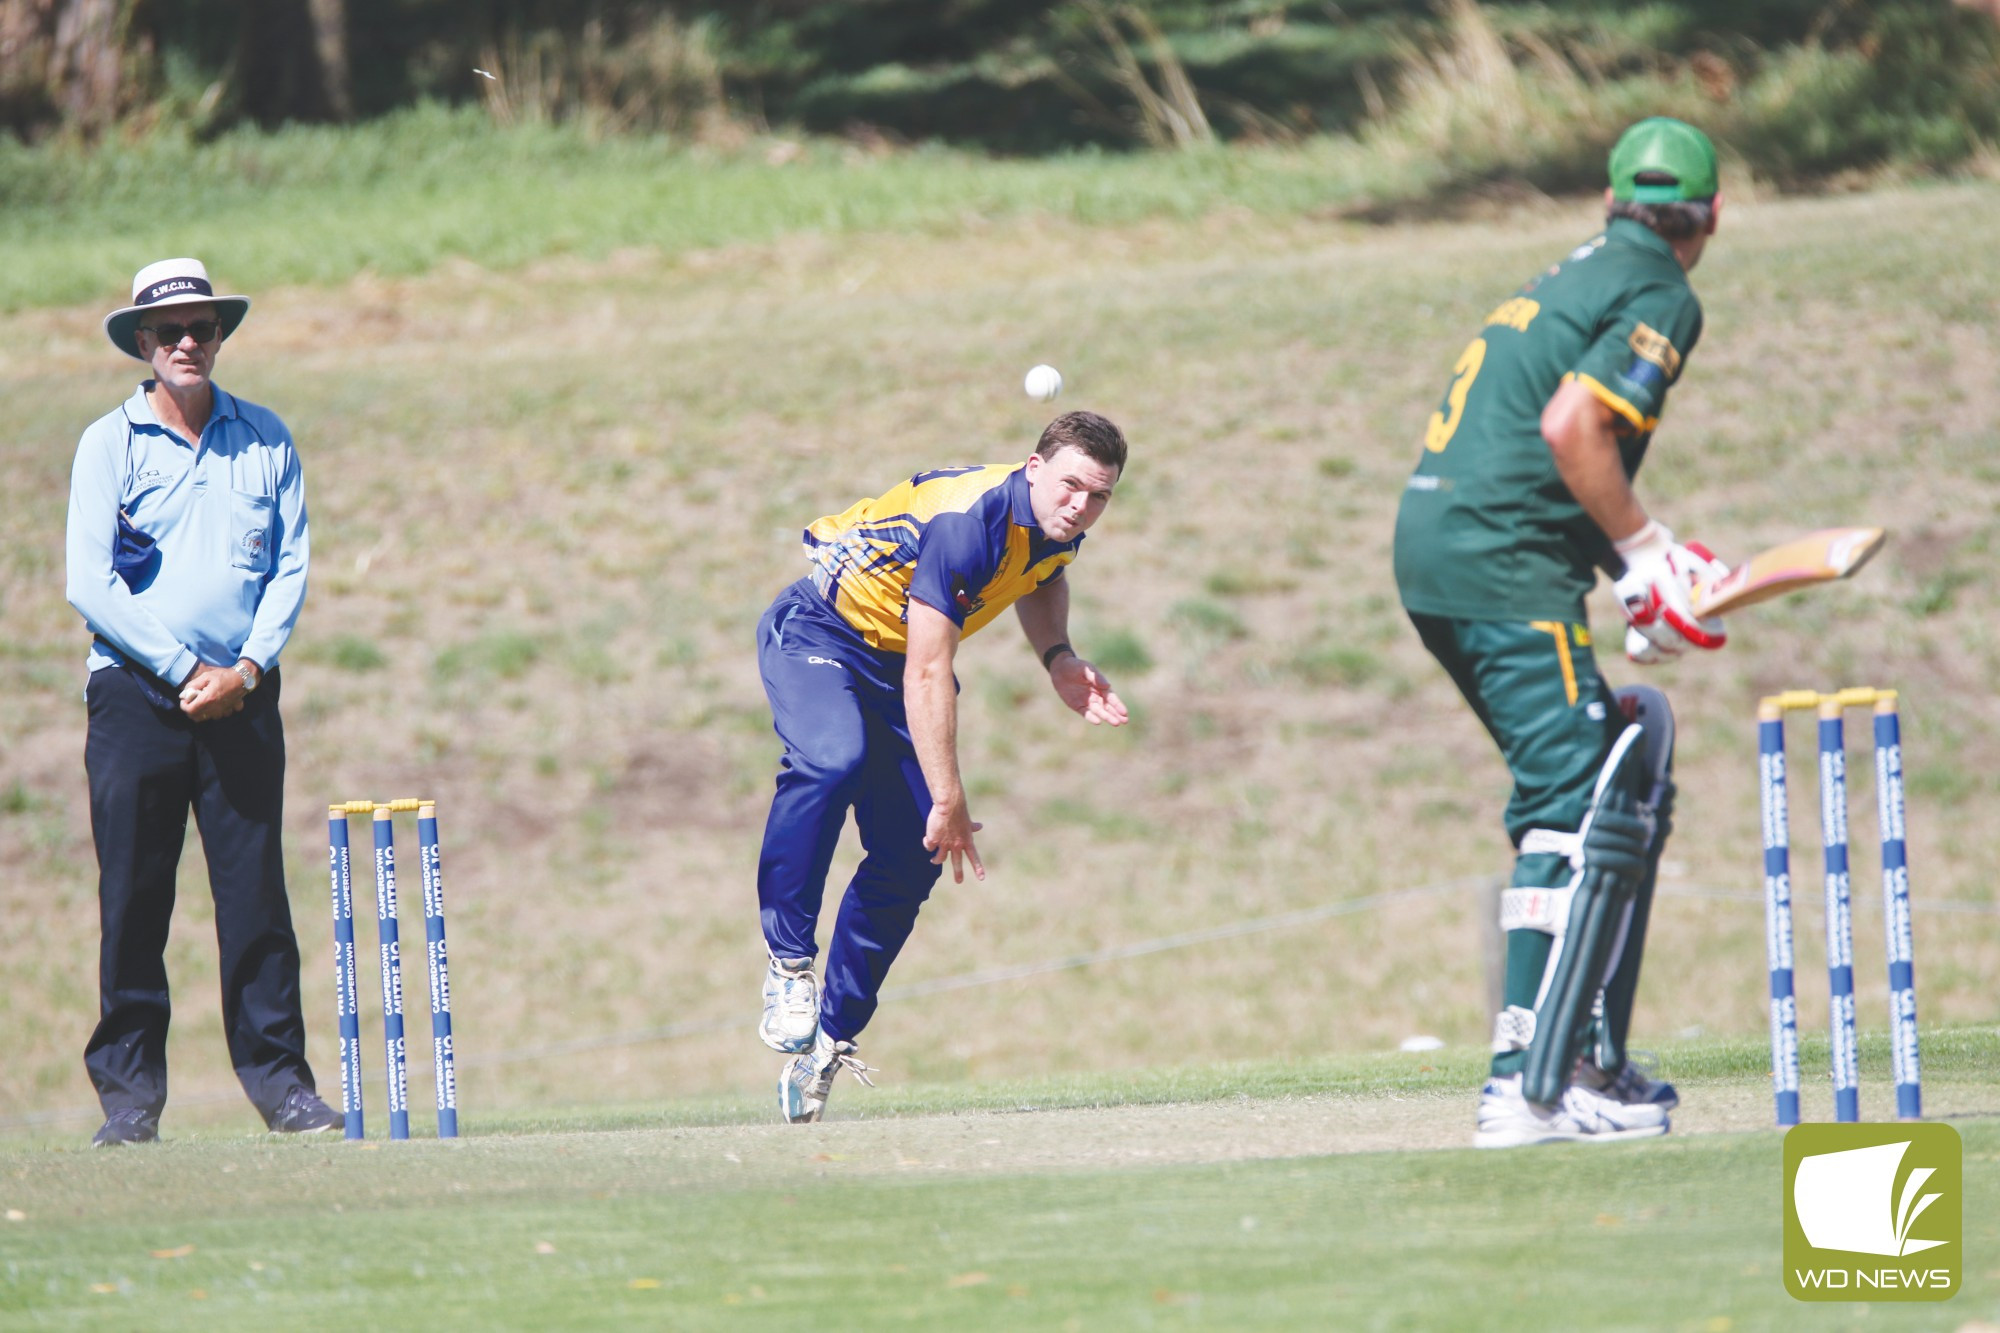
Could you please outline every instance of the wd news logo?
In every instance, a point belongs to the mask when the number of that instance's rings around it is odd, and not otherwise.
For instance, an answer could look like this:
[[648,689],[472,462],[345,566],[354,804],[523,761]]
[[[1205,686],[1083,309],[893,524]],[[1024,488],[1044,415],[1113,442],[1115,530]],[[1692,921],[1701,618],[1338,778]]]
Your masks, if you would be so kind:
[[1791,1296],[1804,1301],[1940,1301],[1957,1294],[1962,1271],[1962,1145],[1956,1129],[1942,1124],[1821,1124],[1800,1124],[1787,1132],[1784,1143],[1785,1220],[1784,1281]]

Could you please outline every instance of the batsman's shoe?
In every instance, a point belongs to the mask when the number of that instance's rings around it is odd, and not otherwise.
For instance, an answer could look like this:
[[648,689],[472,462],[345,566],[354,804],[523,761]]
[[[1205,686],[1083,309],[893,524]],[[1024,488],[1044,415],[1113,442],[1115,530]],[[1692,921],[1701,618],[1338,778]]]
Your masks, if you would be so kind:
[[781,1112],[790,1123],[811,1123],[820,1119],[836,1075],[845,1067],[866,1086],[875,1086],[868,1075],[876,1071],[857,1057],[855,1044],[845,1041],[833,1041],[822,1030],[813,1041],[811,1049],[788,1060],[778,1086]]
[[1490,1079],[1481,1091],[1474,1145],[1479,1148],[1499,1148],[1561,1142],[1605,1142],[1662,1136],[1670,1125],[1665,1110],[1654,1105],[1627,1105],[1580,1084],[1572,1084],[1553,1107],[1527,1101],[1522,1095],[1520,1075]]
[[763,985],[763,1009],[759,1027],[760,1038],[772,1049],[787,1054],[801,1054],[811,1050],[818,1032],[819,1021],[819,987],[810,958],[783,959],[771,957]]
[[1674,1110],[1680,1102],[1673,1084],[1651,1078],[1630,1061],[1615,1075],[1609,1075],[1591,1061],[1585,1060],[1579,1064],[1576,1081],[1626,1105],[1652,1105],[1666,1111]]

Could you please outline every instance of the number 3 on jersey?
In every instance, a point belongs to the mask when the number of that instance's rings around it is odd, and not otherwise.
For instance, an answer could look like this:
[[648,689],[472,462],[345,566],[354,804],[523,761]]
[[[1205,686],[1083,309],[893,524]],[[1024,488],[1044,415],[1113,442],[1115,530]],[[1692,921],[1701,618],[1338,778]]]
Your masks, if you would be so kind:
[[1468,394],[1483,364],[1488,344],[1482,337],[1469,343],[1453,367],[1454,379],[1447,393],[1444,406],[1431,415],[1425,434],[1425,448],[1433,453],[1444,450],[1460,424]]

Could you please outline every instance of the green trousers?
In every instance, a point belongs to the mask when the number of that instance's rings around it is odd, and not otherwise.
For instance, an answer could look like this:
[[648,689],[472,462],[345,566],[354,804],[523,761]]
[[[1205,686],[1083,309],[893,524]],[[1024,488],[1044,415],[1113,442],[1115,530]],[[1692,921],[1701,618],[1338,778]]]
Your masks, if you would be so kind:
[[[1537,828],[1574,832],[1587,814],[1599,773],[1625,722],[1596,666],[1587,623],[1485,621],[1440,617],[1411,612],[1411,618],[1425,646],[1446,670],[1501,752],[1515,783],[1503,817],[1509,838],[1517,847],[1526,831]],[[1508,932],[1503,1014],[1496,1030],[1494,1074],[1518,1073],[1526,1044],[1508,1038],[1508,1014],[1534,1010],[1553,937],[1525,928]],[[1539,853],[1517,856],[1511,881],[1513,887],[1562,887],[1572,872],[1562,856]]]

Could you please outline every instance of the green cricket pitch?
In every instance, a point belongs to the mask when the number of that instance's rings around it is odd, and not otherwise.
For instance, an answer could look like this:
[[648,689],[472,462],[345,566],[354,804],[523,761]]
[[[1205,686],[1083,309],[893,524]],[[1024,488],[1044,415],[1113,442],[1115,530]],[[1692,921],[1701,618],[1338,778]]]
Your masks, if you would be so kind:
[[[0,1322],[12,1327],[517,1327],[651,1327],[1252,1328],[1977,1328],[2000,1308],[2000,1191],[1988,1164],[2000,1153],[2000,1036],[1987,1029],[1926,1032],[1926,1111],[1957,1123],[1967,1151],[1965,1289],[1946,1306],[1798,1306],[1783,1291],[1779,1261],[1779,1149],[1759,1044],[1707,1042],[1668,1049],[1661,1060],[1685,1098],[1672,1137],[1641,1143],[1480,1153],[1465,1148],[1483,1057],[1473,1050],[871,1091],[843,1081],[822,1125],[773,1125],[763,1103],[728,1098],[486,1121],[469,1113],[467,1138],[392,1144],[172,1132],[161,1146],[101,1153],[17,1136],[0,1148]],[[1886,1043],[1864,1046],[1864,1115],[1884,1113]],[[1825,1115],[1824,1075],[1808,1091],[1808,1115]],[[1808,1070],[1824,1070],[1824,1049],[1807,1049]]]

